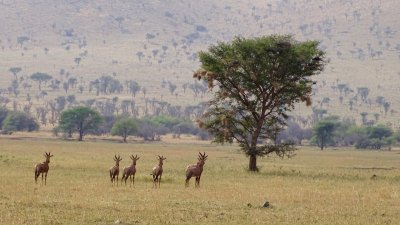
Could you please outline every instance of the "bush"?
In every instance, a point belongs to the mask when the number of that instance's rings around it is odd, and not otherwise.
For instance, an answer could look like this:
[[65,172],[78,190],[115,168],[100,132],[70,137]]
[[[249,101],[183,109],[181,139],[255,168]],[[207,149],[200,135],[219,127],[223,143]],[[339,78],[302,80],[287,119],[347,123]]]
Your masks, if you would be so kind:
[[14,131],[27,131],[29,132],[34,131],[39,129],[39,124],[28,114],[24,112],[9,112],[3,122],[3,126],[2,127],[3,133],[10,133]]

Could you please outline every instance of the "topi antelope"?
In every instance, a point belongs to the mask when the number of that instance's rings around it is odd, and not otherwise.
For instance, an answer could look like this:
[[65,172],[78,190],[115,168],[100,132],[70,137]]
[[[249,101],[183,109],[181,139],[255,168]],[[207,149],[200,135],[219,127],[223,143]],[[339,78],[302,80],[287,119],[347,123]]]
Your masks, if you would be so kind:
[[123,159],[118,155],[118,158],[115,154],[114,161],[116,162],[115,166],[111,167],[109,171],[110,175],[111,183],[113,184],[115,180],[116,177],[116,182],[118,187],[119,166],[119,162]]
[[132,163],[131,166],[127,167],[126,166],[123,170],[123,176],[121,182],[121,184],[124,180],[126,186],[126,181],[128,178],[129,176],[130,180],[130,187],[132,183],[132,187],[134,185],[134,181],[136,170],[136,161],[140,159],[141,158],[136,155],[135,156],[131,155],[130,158],[132,159]]
[[42,185],[43,183],[43,174],[44,176],[44,183],[46,186],[47,174],[49,169],[50,157],[54,156],[49,153],[45,152],[44,156],[46,160],[43,162],[35,165],[35,181],[37,184],[37,180],[40,174],[42,174]]
[[166,158],[163,156],[158,156],[159,164],[154,167],[152,171],[153,180],[154,188],[156,188],[158,182],[158,187],[160,187],[161,178],[163,171],[163,162]]
[[200,187],[200,179],[203,169],[204,163],[205,165],[205,160],[207,159],[208,155],[206,155],[204,151],[203,155],[201,152],[199,152],[197,164],[189,165],[187,166],[186,171],[186,181],[185,186],[188,187],[189,185],[189,181],[191,177],[196,177],[195,186],[196,187]]

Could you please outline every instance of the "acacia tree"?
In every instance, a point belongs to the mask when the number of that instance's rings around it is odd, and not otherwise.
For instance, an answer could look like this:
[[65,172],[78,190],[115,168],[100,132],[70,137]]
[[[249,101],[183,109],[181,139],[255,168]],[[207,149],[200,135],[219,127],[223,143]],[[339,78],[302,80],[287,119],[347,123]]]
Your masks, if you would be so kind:
[[12,67],[8,70],[14,75],[15,80],[19,80],[17,78],[17,74],[23,69],[20,67]]
[[47,82],[47,81],[52,79],[52,76],[51,76],[46,73],[37,72],[37,73],[32,74],[30,77],[32,80],[37,81],[39,86],[39,90],[41,90],[41,86],[42,82]]
[[311,77],[322,71],[325,64],[324,59],[325,52],[318,49],[319,42],[315,41],[297,42],[290,36],[274,35],[251,39],[237,37],[230,43],[220,43],[209,48],[207,52],[199,52],[201,67],[193,76],[208,82],[209,90],[216,86],[213,97],[209,102],[209,107],[199,120],[199,126],[209,131],[214,137],[214,142],[220,143],[237,141],[240,147],[249,158],[249,171],[257,171],[257,157],[275,153],[280,157],[291,156],[295,149],[293,144],[287,143],[278,144],[274,142],[278,132],[282,129],[288,116],[287,113],[294,109],[295,103],[302,101],[311,106],[311,96],[313,81]]
[[322,151],[325,147],[333,142],[333,138],[335,130],[340,126],[340,125],[336,118],[328,118],[326,119],[318,122],[314,128],[313,129],[314,134],[313,138],[318,146],[319,146]]
[[89,132],[96,130],[103,120],[99,113],[91,108],[82,106],[79,106],[63,111],[60,117],[59,124],[60,129],[67,133],[71,134],[75,132],[79,132],[79,141],[83,141],[83,136]]
[[136,133],[138,129],[138,126],[136,120],[126,117],[127,118],[122,118],[116,121],[113,126],[111,130],[111,135],[115,136],[119,136],[123,137],[123,140],[126,144],[126,141],[127,137]]

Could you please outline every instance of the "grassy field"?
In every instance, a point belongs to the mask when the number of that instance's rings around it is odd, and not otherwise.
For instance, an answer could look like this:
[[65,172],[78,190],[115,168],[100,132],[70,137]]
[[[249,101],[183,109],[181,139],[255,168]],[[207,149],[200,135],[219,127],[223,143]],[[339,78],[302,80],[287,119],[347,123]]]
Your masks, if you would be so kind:
[[[135,143],[125,144],[101,141],[82,142],[24,138],[12,139],[2,137],[0,141],[1,145],[0,154],[0,224],[178,224],[396,224],[400,219],[400,176],[399,172],[400,156],[399,151],[395,150],[390,152],[355,151],[347,149],[322,151],[312,148],[301,148],[293,159],[283,160],[272,157],[259,160],[260,173],[254,174],[246,171],[247,159],[233,146],[217,146],[206,143],[179,143],[161,142],[152,144],[144,143]],[[124,186],[112,187],[109,179],[108,170],[113,164],[113,154],[120,154],[122,158],[121,167],[131,164],[128,155],[137,154],[141,157],[137,164],[137,170],[135,187]],[[196,189],[192,179],[189,188],[184,188],[184,171],[186,165],[195,162],[199,151],[205,151],[209,156],[201,181],[201,188]],[[54,156],[51,160],[47,186],[34,183],[34,165],[43,160],[43,151],[50,151]],[[160,189],[153,189],[150,174],[151,169],[157,162],[156,157],[159,153],[167,157],[164,167],[164,174]],[[271,208],[261,208],[265,201],[270,201]]]

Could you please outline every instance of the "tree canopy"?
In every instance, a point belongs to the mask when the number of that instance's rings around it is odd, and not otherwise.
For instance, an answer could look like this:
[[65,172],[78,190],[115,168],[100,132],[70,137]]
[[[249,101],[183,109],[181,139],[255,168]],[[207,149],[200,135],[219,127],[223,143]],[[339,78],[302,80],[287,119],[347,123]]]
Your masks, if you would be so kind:
[[41,90],[41,86],[42,82],[47,82],[47,81],[52,79],[52,76],[51,76],[46,73],[45,73],[38,72],[33,74],[29,77],[33,80],[37,82],[38,82],[39,86],[39,90]]
[[314,132],[313,141],[315,141],[320,148],[322,150],[328,145],[332,143],[333,141],[334,133],[336,129],[340,126],[340,122],[339,122],[337,117],[329,117],[327,118],[322,120],[317,123],[313,130]]
[[9,133],[15,131],[27,131],[29,132],[34,131],[39,129],[39,124],[28,114],[24,112],[21,112],[18,111],[14,112],[8,112],[7,115],[3,121],[2,130],[5,133]]
[[60,129],[65,132],[71,134],[75,132],[79,132],[79,141],[82,141],[85,134],[95,131],[102,122],[103,120],[99,113],[91,108],[82,106],[79,106],[63,111],[60,117],[59,124]]
[[132,118],[126,117],[125,117],[117,120],[114,124],[111,130],[111,135],[115,136],[119,136],[123,137],[123,140],[126,144],[126,140],[128,136],[135,134],[138,130],[138,126],[136,120]]
[[313,82],[312,77],[323,70],[325,63],[324,58],[325,52],[317,48],[320,42],[314,41],[299,42],[287,35],[273,35],[249,39],[237,37],[230,43],[219,43],[205,51],[199,53],[201,67],[193,76],[208,82],[208,87],[214,91],[214,96],[209,102],[209,108],[200,120],[199,125],[209,131],[214,137],[214,141],[220,143],[237,141],[242,149],[250,158],[249,171],[257,171],[256,158],[260,156],[275,153],[282,157],[291,155],[294,149],[293,145],[286,143],[278,144],[274,142],[278,132],[282,129],[289,112],[294,109],[295,103],[304,102],[309,106],[311,102],[311,95]]

